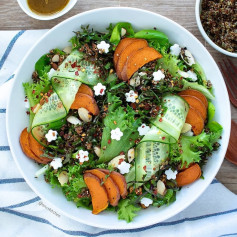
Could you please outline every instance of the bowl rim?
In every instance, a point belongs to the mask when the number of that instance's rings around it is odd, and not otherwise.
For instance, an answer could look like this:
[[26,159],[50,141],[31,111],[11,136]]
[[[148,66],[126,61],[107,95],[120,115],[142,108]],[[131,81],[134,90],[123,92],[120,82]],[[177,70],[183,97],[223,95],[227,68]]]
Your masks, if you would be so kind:
[[21,9],[29,16],[35,19],[40,20],[46,21],[48,20],[52,20],[58,18],[62,16],[68,12],[74,7],[78,0],[69,0],[68,4],[60,11],[53,14],[47,15],[43,15],[37,14],[30,9],[27,3],[27,7],[25,7],[22,3],[22,1],[28,2],[26,1],[28,0],[17,0],[18,3]]
[[[224,82],[224,80],[220,71],[212,56],[199,40],[192,34],[182,26],[170,19],[157,13],[137,8],[127,7],[105,7],[91,10],[80,13],[69,18],[63,21],[51,29],[40,38],[31,48],[26,54],[21,62],[18,67],[15,74],[15,78],[17,77],[20,69],[33,50],[37,47],[38,43],[42,40],[55,29],[60,27],[67,22],[69,22],[75,18],[89,14],[93,14],[97,12],[102,11],[119,10],[117,11],[130,10],[135,11],[139,14],[141,12],[160,17],[170,22],[178,27],[182,28],[186,33],[196,41],[199,42],[199,46],[203,48],[213,62],[217,70],[221,77],[224,88],[223,88],[228,99],[228,94]],[[115,228],[109,226],[103,225],[96,223],[90,223],[82,218],[80,220],[58,207],[53,203],[47,200],[44,194],[37,190],[20,167],[20,164],[15,153],[11,152],[15,161],[20,172],[32,190],[43,200],[60,213],[74,220],[84,224],[96,227],[108,229],[115,229]],[[138,229],[144,227],[148,227],[153,225],[164,221],[174,216],[182,211],[192,204],[196,200],[200,197],[210,184],[215,176],[212,178],[213,179],[206,180],[206,184],[200,192],[196,195],[194,199],[191,199],[182,206],[182,205],[173,212],[162,218],[158,221],[154,220],[149,223],[149,225],[145,224],[129,223],[125,226],[122,227],[116,226],[117,230],[122,229],[127,230]],[[14,147],[10,139],[10,124],[8,123],[10,115],[9,111],[10,105],[11,95],[13,90],[16,83],[14,79],[7,105],[6,122],[7,135],[9,144],[12,152],[15,149],[11,149]],[[230,114],[230,104],[228,104],[228,111],[229,118],[228,131],[225,132],[229,141],[230,135],[230,123],[231,119]],[[218,171],[224,159],[224,155],[216,168],[215,175]],[[226,152],[228,144],[226,142],[226,146],[222,148]]]
[[206,41],[215,49],[221,53],[225,54],[225,55],[233,57],[237,57],[237,53],[233,53],[226,50],[222,48],[213,42],[209,37],[205,31],[203,27],[201,22],[200,17],[201,4],[202,0],[196,0],[195,9],[195,15],[198,28],[201,34]]

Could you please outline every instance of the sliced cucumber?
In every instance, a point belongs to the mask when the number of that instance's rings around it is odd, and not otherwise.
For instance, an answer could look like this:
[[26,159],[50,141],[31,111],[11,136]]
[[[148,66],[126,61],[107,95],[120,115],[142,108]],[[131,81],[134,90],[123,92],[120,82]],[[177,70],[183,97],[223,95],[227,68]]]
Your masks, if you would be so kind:
[[79,50],[74,50],[59,67],[58,69],[53,75],[54,78],[65,78],[70,79],[77,80],[83,83],[91,85],[96,85],[99,81],[99,76],[98,72],[99,70],[96,66],[96,65],[91,62],[85,60],[81,60],[83,59],[83,53],[78,51]]
[[152,122],[155,126],[169,135],[170,143],[175,143],[178,139],[180,135],[183,126],[185,122],[186,118],[189,108],[188,103],[178,95],[167,94],[163,99],[163,105],[166,109],[166,110],[163,115],[164,116],[159,116],[154,120]]
[[135,156],[135,173],[136,187],[142,186],[142,182],[144,182],[150,179],[159,169],[162,163],[168,158],[169,152],[169,145],[158,142],[143,142],[138,145],[136,149]]

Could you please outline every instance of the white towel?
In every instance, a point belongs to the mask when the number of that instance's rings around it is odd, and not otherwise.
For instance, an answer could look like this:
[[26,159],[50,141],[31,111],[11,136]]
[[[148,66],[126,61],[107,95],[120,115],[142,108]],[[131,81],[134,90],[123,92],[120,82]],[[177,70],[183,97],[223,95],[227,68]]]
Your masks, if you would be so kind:
[[32,191],[22,177],[15,164],[11,155],[7,140],[5,124],[6,122],[6,103],[13,78],[14,72],[25,54],[38,38],[44,34],[47,30],[39,30],[35,31],[0,31],[0,235],[1,237],[56,236],[129,236],[163,236],[198,237],[202,236],[206,237],[213,236],[237,236],[237,196],[231,192],[215,179],[200,198],[189,207],[177,215],[161,223],[143,228],[130,230],[108,230],[92,227],[79,223],[64,216],[60,213],[54,211],[49,204],[42,202],[38,196]]

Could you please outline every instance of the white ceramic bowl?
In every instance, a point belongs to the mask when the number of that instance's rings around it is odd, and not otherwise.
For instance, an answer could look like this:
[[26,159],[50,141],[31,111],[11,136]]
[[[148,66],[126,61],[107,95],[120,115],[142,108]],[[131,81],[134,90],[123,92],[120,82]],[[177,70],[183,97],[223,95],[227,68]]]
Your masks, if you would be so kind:
[[[28,53],[22,61],[16,74],[7,109],[7,130],[10,148],[16,163],[26,181],[33,190],[44,200],[48,201],[54,209],[79,222],[94,226],[115,229],[125,229],[136,228],[151,225],[165,220],[175,215],[183,210],[196,200],[204,191],[211,182],[220,168],[226,152],[229,139],[230,129],[230,105],[227,90],[221,74],[215,62],[204,46],[188,31],[176,23],[160,15],[151,12],[138,9],[128,8],[104,8],[90,11],[79,14],[61,23],[52,29],[43,36]],[[132,22],[134,29],[138,30],[156,27],[167,34],[171,42],[175,42],[182,46],[186,46],[193,54],[196,59],[203,67],[208,79],[212,81],[215,91],[216,99],[214,103],[216,107],[216,119],[224,128],[220,149],[214,153],[204,168],[204,180],[200,179],[193,184],[185,187],[177,194],[177,200],[169,206],[160,208],[151,208],[141,211],[134,221],[129,224],[123,221],[117,219],[117,214],[105,211],[97,215],[92,215],[91,211],[81,208],[78,209],[73,202],[68,202],[59,189],[53,189],[45,182],[42,177],[35,179],[34,174],[40,167],[24,155],[19,144],[19,137],[21,132],[28,124],[28,117],[25,112],[24,103],[24,93],[22,83],[30,80],[36,62],[42,54],[46,53],[53,48],[63,48],[68,45],[68,40],[74,35],[73,31],[79,30],[81,25],[85,25],[89,24],[96,30],[103,31],[111,23],[115,23],[120,21]]]
[[196,0],[195,12],[196,20],[199,30],[202,35],[207,42],[215,49],[221,53],[225,54],[225,55],[233,57],[237,57],[237,53],[233,53],[226,50],[220,47],[212,41],[206,33],[202,25],[200,17],[201,9],[202,0]]
[[17,0],[19,5],[24,12],[31,17],[40,20],[51,20],[59,17],[65,14],[73,8],[77,1],[78,0],[70,0],[68,4],[60,11],[56,13],[48,15],[41,15],[37,14],[30,9],[27,3],[27,0]]

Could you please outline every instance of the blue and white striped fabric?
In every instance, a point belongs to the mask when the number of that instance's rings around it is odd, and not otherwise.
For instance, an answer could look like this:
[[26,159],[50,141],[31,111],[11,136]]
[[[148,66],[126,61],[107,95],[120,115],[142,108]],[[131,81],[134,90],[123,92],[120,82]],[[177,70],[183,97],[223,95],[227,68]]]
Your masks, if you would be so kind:
[[205,236],[237,236],[237,196],[232,193],[215,179],[202,196],[188,208],[174,217],[164,222],[143,228],[131,230],[108,230],[90,227],[69,219],[51,209],[49,205],[41,201],[39,197],[31,190],[22,177],[15,164],[12,158],[8,144],[6,134],[5,124],[6,116],[6,103],[15,70],[24,55],[37,39],[47,31],[43,30],[38,31],[0,32],[0,237],[18,237],[33,236],[37,237],[48,236],[120,236],[167,236],[179,236],[183,237],[190,236],[194,237]]

